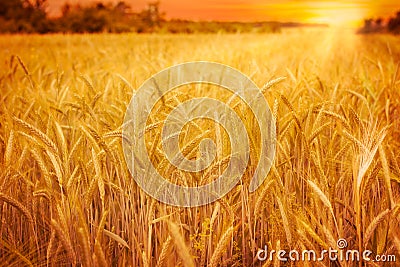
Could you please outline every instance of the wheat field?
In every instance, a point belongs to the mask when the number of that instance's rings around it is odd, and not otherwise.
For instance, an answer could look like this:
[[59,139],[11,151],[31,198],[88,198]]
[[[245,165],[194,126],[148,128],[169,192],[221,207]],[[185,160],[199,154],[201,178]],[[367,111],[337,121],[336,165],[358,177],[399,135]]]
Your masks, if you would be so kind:
[[[365,262],[328,261],[281,262],[276,258],[262,262],[257,259],[257,251],[266,245],[271,249],[323,250],[337,247],[337,239],[346,238],[349,248],[362,250],[369,249],[375,254],[400,256],[400,82],[399,77],[400,37],[385,35],[362,36],[343,30],[339,32],[331,29],[295,29],[276,34],[120,35],[0,35],[0,265],[5,266],[323,266],[366,266]],[[228,194],[214,203],[194,208],[178,208],[157,202],[140,189],[130,175],[124,159],[121,128],[127,106],[136,89],[148,78],[167,67],[184,62],[198,60],[219,62],[236,68],[251,78],[262,90],[276,119],[277,145],[275,160],[266,180],[257,191],[249,193],[249,182],[258,160],[259,130],[252,122],[250,111],[240,100],[230,102],[251,134],[250,162],[240,183]],[[208,120],[200,120],[187,125],[180,141],[186,158],[198,157],[198,144],[205,137],[213,138],[217,145],[217,160],[201,173],[186,173],[170,166],[163,155],[159,139],[163,121],[174,106],[190,98],[205,95],[224,101],[230,97],[229,93],[217,87],[186,86],[172,92],[165,103],[160,103],[150,121],[146,138],[150,160],[164,176],[178,184],[197,185],[215,179],[224,169],[229,158],[229,142],[223,129]],[[396,266],[394,262],[369,262],[368,266]]]

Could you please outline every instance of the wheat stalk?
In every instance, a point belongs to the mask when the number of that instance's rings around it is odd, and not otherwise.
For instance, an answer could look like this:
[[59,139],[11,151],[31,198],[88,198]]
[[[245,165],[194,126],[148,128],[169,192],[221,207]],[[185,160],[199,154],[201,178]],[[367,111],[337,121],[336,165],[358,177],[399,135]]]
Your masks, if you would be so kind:
[[309,180],[306,181],[320,199],[329,210],[334,220],[337,232],[338,231],[339,231],[338,225],[337,224],[336,217],[334,213],[332,204],[331,203],[328,198],[323,192],[313,181]]
[[94,257],[98,263],[98,266],[109,266],[109,264],[108,264],[101,246],[100,242],[97,240],[95,240],[94,251]]
[[48,243],[46,251],[46,256],[47,266],[51,265],[52,259],[53,254],[52,254],[54,247],[55,238],[56,234],[55,230],[53,229],[51,232],[49,243]]
[[41,131],[30,124],[14,116],[13,119],[16,123],[25,129],[31,134],[35,136],[45,144],[51,151],[57,155],[59,154],[58,149],[54,142],[45,134]]
[[74,250],[74,246],[72,245],[71,241],[67,236],[67,235],[61,228],[57,222],[53,219],[51,219],[51,225],[58,235],[61,241],[69,256],[69,260],[71,260],[72,264],[75,265],[76,265],[76,255]]
[[83,259],[82,266],[88,267],[92,266],[90,259],[91,259],[90,247],[89,242],[87,239],[84,229],[82,227],[78,229],[78,236],[79,236],[78,240],[81,247],[82,252],[83,250],[83,254],[82,261]]
[[28,209],[21,203],[15,199],[11,197],[4,194],[5,193],[0,192],[0,200],[1,200],[16,208],[18,210],[25,216],[29,223],[33,225],[34,221],[32,216]]
[[7,143],[6,150],[4,155],[5,165],[8,167],[11,161],[12,154],[14,141],[14,132],[15,131],[11,130]]
[[231,226],[224,232],[224,233],[221,237],[210,260],[210,264],[209,265],[210,267],[214,267],[218,266],[220,259],[222,256],[225,251],[226,253],[226,249],[231,239],[235,229],[235,227]]
[[386,209],[376,216],[369,225],[366,230],[365,233],[363,240],[364,242],[364,246],[366,247],[374,231],[379,224],[384,220],[386,216],[390,214],[391,211],[388,209]]
[[285,77],[279,77],[277,78],[272,80],[268,82],[262,87],[261,91],[263,94],[269,89],[273,86],[281,82],[287,78]]
[[172,222],[168,222],[168,227],[174,243],[176,247],[177,252],[182,261],[184,266],[187,267],[194,267],[195,265],[194,261],[187,246],[185,241],[179,230],[178,226],[174,223]]
[[285,209],[282,203],[282,202],[278,196],[276,199],[276,200],[278,204],[281,215],[284,228],[288,244],[291,245],[292,243],[292,235],[290,229],[289,221],[287,216],[285,212]]
[[381,160],[383,172],[384,172],[385,183],[387,191],[387,193],[389,201],[389,209],[393,209],[392,208],[394,205],[394,200],[392,190],[391,181],[391,177],[390,172],[389,165],[387,160],[385,151],[382,145],[379,145],[379,155]]
[[172,246],[172,242],[173,242],[172,238],[169,234],[167,238],[164,242],[160,253],[160,254],[158,258],[157,265],[155,266],[160,267],[165,266],[165,262],[167,258],[169,252]]
[[274,180],[270,180],[263,188],[260,194],[256,200],[255,205],[254,213],[257,217],[260,213],[260,211],[263,207],[262,203],[264,202],[266,196],[269,191],[269,189],[274,182]]

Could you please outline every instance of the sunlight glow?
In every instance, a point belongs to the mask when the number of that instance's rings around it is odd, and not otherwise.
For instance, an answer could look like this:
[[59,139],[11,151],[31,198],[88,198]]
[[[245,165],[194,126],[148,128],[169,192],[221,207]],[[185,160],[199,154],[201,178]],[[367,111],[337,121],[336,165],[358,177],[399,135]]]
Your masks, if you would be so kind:
[[[167,19],[177,18],[181,19],[198,20],[241,21],[273,21],[294,22],[325,23],[334,26],[360,26],[365,18],[372,17],[386,17],[391,16],[400,8],[400,4],[398,0],[352,0],[354,1],[344,0],[333,1],[327,0],[258,0],[203,0],[199,2],[195,2],[182,0],[160,0],[161,11],[165,12]],[[50,16],[55,16],[60,15],[61,6],[66,2],[83,5],[95,2],[94,0],[48,0]],[[136,12],[143,10],[150,1],[148,0],[123,0]],[[121,0],[98,0],[103,2],[116,3]]]
[[325,2],[313,2],[308,4],[309,5],[303,9],[309,9],[313,15],[312,15],[305,21],[316,23],[325,23],[329,24],[333,26],[359,26],[359,24],[367,15],[368,11],[366,7],[357,2],[351,3]]
[[355,9],[343,10],[336,10],[320,10],[316,16],[306,19],[306,22],[315,23],[324,23],[329,24],[333,26],[359,26],[359,25],[364,17],[364,13],[360,10]]

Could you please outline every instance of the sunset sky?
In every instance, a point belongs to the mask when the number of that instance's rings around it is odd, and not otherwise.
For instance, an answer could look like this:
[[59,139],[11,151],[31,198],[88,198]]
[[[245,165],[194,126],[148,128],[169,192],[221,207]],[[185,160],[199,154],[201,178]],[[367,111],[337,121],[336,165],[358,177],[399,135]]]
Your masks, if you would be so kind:
[[[386,0],[378,1],[374,0],[334,1],[270,0],[203,0],[199,1],[177,0],[161,0],[161,10],[167,13],[167,18],[176,18],[196,20],[246,21],[268,21],[272,20],[317,23],[328,23],[334,25],[351,25],[355,26],[362,22],[363,18],[380,16],[385,17],[393,15],[400,9],[400,4],[398,0]],[[53,16],[59,14],[60,8],[65,1],[61,0],[48,0],[50,12]],[[124,0],[130,5],[134,11],[142,10],[150,0]],[[96,2],[91,0],[68,0],[69,3],[79,3],[83,5],[87,3]],[[111,2],[115,3],[120,0],[110,0],[101,2]]]

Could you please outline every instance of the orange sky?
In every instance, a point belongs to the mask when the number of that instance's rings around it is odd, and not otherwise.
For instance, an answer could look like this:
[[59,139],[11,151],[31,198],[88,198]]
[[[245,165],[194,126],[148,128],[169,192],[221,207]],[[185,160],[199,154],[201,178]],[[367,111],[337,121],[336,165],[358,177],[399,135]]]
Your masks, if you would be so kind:
[[[384,0],[380,1],[372,0],[360,0],[350,1],[346,0],[338,1],[322,1],[310,0],[306,1],[298,0],[205,0],[198,1],[182,0],[161,0],[161,10],[167,13],[167,18],[176,18],[196,20],[249,21],[270,21],[268,20],[320,23],[327,23],[335,25],[355,25],[361,22],[363,18],[381,16],[385,17],[393,15],[400,9],[400,0]],[[131,5],[133,10],[142,10],[150,0],[125,0],[125,2]],[[57,14],[59,9],[65,1],[63,0],[48,0],[50,13],[54,15]],[[97,1],[89,0],[70,0],[67,2],[84,4]],[[103,0],[103,2],[117,2],[120,0]]]

